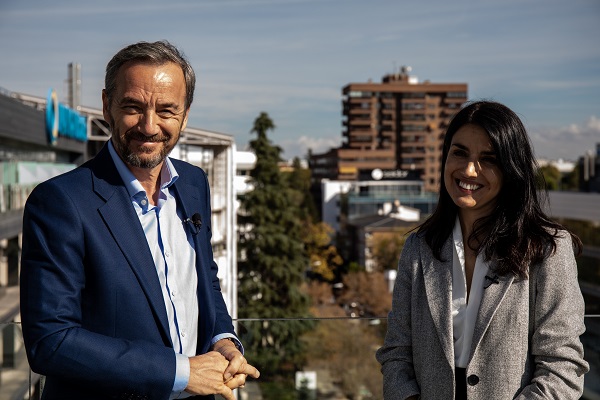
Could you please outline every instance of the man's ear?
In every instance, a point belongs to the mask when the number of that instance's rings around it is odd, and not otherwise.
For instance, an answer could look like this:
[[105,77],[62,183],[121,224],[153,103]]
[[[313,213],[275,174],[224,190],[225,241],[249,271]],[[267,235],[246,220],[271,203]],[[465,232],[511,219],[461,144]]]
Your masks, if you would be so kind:
[[108,97],[104,88],[102,91],[102,102],[103,106],[102,108],[104,119],[109,125],[111,128],[112,126],[112,118],[110,112],[110,105]]
[[189,113],[190,109],[188,108],[185,112],[183,121],[182,122],[180,131],[182,131],[186,128],[188,120]]

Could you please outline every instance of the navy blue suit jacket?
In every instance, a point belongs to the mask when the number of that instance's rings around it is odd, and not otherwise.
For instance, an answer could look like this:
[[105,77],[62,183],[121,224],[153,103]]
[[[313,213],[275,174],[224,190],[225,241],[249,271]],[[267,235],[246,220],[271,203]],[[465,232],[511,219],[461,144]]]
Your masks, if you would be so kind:
[[[171,391],[175,372],[175,359],[164,302],[153,259],[144,234],[128,193],[105,146],[95,158],[74,170],[38,185],[28,199],[24,213],[21,282],[21,308],[23,335],[29,362],[34,371],[46,376],[44,399],[90,399],[129,398],[167,399]],[[202,227],[194,237],[198,278],[199,322],[197,355],[209,351],[211,338],[223,332],[233,333],[233,326],[221,293],[210,241],[211,229],[210,193],[206,176],[201,169],[177,160],[172,160],[179,175],[173,187],[183,216],[188,217],[197,212],[202,216]]]

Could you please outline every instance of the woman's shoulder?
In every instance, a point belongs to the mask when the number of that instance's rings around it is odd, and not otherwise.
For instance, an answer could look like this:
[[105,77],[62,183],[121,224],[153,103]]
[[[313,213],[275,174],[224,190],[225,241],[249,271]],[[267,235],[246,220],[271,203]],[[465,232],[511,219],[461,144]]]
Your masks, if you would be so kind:
[[426,244],[425,237],[424,233],[416,231],[412,231],[408,236],[405,242],[404,248],[405,247],[416,247],[421,246],[424,244]]
[[555,247],[556,245],[555,253],[566,253],[569,255],[573,255],[575,246],[574,240],[570,232],[564,229],[561,229],[556,231],[555,238]]
[[419,254],[426,257],[432,256],[432,250],[430,246],[427,242],[425,233],[416,231],[410,234],[407,239],[404,246],[404,252]]
[[565,276],[572,273],[576,274],[577,268],[575,260],[575,254],[573,238],[567,229],[557,229],[549,232],[552,236],[553,243],[548,243],[545,256],[542,262],[532,266],[530,273],[533,277],[538,276],[544,277],[553,276]]
[[564,228],[560,227],[561,228],[546,228],[546,230],[550,236],[551,240],[548,245],[550,253],[546,256],[550,256],[554,253],[567,251],[568,252],[573,252],[573,238],[569,231]]

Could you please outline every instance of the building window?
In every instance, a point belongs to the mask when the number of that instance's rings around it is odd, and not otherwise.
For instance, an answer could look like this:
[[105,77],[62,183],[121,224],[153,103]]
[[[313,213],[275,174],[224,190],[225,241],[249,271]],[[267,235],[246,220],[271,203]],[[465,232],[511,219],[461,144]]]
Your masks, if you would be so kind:
[[402,127],[404,131],[424,131],[426,130],[426,126],[418,125],[403,125]]
[[423,103],[409,102],[403,102],[402,105],[402,109],[407,110],[417,110],[424,109],[424,105]]
[[452,98],[467,98],[467,93],[465,92],[447,92],[447,97]]
[[402,97],[407,98],[424,98],[426,97],[426,93],[422,92],[415,92],[411,93],[404,93]]
[[403,119],[409,121],[424,121],[426,118],[424,114],[409,114],[403,116]]

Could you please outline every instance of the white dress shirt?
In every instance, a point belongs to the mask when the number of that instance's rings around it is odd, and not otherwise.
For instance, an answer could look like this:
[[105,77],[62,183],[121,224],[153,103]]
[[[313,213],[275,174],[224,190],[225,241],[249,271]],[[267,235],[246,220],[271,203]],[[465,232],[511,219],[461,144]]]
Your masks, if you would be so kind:
[[178,175],[170,160],[166,159],[160,175],[160,191],[157,204],[151,205],[145,191],[140,183],[117,154],[110,140],[108,145],[111,156],[130,196],[135,210],[144,231],[161,287],[169,324],[171,338],[176,356],[176,374],[171,399],[189,397],[188,393],[183,391],[188,383],[190,372],[189,357],[195,356],[197,344],[198,311],[196,255],[191,233],[183,220],[185,219],[177,208],[177,201],[169,189],[172,184],[178,179]]
[[457,216],[452,235],[454,244],[453,261],[452,288],[452,312],[455,366],[459,368],[466,368],[468,364],[476,320],[483,293],[485,281],[485,277],[489,270],[489,265],[484,259],[483,254],[479,253],[476,259],[475,266],[470,288],[470,293],[467,293],[464,244],[460,223]]

